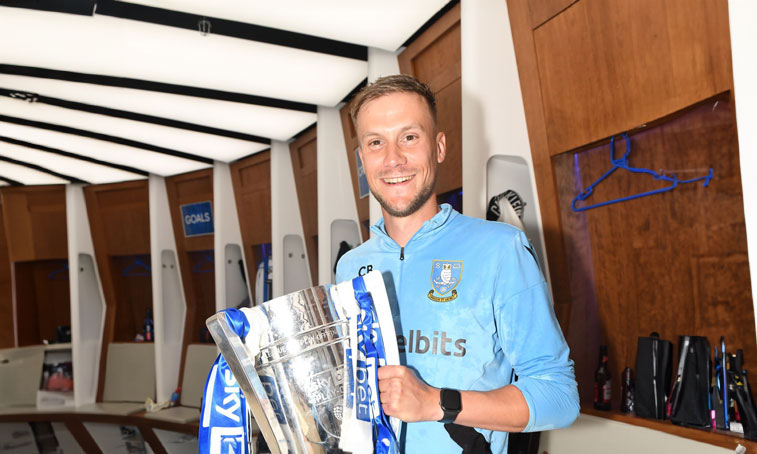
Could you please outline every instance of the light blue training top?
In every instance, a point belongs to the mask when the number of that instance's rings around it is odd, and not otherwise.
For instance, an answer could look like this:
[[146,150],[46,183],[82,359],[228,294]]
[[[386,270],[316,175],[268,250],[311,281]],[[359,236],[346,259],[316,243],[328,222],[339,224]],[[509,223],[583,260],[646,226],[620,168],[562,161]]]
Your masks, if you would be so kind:
[[[579,401],[573,367],[568,348],[554,314],[549,292],[532,247],[522,231],[510,225],[463,216],[444,203],[439,213],[424,223],[403,249],[388,236],[382,219],[372,228],[373,238],[344,255],[338,263],[336,279],[339,283],[374,270],[382,271],[392,308],[402,364],[415,369],[421,378],[431,386],[482,391],[496,389],[514,382],[523,394],[530,410],[526,431],[541,431],[569,426],[579,413]],[[404,453],[460,453],[461,449],[438,422],[404,423],[401,444]],[[477,429],[487,438],[494,454],[507,452],[508,433]]]

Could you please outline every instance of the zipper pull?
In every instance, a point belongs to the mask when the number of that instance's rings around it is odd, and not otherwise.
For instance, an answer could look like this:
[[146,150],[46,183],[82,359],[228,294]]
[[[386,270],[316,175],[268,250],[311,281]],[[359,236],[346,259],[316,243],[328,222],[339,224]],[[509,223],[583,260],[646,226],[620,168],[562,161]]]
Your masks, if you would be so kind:
[[404,247],[401,247],[400,260],[403,261],[404,261]]

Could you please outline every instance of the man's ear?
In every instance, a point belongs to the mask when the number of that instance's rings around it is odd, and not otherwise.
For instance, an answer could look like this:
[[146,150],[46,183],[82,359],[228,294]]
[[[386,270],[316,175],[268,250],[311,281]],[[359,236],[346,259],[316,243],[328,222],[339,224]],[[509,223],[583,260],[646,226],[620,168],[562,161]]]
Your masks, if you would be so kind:
[[446,137],[443,132],[439,132],[436,137],[437,153],[437,163],[441,164],[445,160],[446,156]]

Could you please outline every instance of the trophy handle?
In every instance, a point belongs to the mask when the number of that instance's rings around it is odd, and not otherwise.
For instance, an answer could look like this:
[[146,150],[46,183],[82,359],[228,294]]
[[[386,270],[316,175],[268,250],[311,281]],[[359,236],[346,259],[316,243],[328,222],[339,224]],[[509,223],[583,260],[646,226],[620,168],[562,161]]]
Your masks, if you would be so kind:
[[[210,332],[244,394],[250,409],[260,430],[273,454],[286,454],[281,451],[282,447],[286,447],[287,443],[281,428],[277,425],[271,425],[271,420],[276,420],[276,416],[271,403],[254,367],[254,357],[250,356],[239,337],[229,325],[224,313],[218,313],[207,319],[206,324]],[[271,443],[274,439],[277,443]]]

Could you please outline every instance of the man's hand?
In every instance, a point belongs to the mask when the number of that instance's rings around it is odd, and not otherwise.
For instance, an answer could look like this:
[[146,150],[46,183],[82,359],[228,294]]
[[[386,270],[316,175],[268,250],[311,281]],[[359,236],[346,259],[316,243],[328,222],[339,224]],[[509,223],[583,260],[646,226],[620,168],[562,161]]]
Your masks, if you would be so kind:
[[378,368],[380,399],[384,412],[390,416],[396,417],[405,422],[436,421],[443,417],[443,413],[439,404],[440,390],[429,386],[418,378],[413,370],[403,366],[383,366]]

